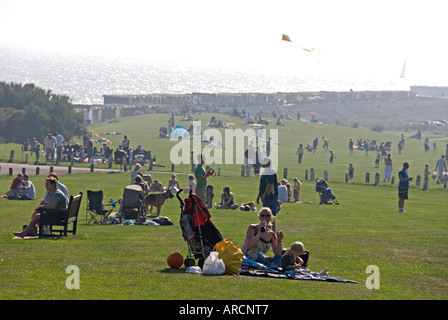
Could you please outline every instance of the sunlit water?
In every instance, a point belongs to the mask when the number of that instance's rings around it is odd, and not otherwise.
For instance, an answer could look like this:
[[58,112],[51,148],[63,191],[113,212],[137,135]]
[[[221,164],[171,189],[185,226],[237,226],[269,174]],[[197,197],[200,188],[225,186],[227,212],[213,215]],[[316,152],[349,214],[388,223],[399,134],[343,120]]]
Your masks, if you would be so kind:
[[198,92],[205,93],[223,93],[256,92],[265,93],[280,92],[323,91],[376,90],[409,90],[409,86],[397,80],[389,81],[329,78],[303,77],[280,73],[272,73],[232,71],[213,68],[198,68],[113,59],[101,59],[97,57],[78,57],[63,55],[36,53],[0,48],[0,82],[33,83],[40,87],[55,93],[69,96],[74,104],[103,104],[103,95],[122,94],[152,94],[157,93],[174,94]]

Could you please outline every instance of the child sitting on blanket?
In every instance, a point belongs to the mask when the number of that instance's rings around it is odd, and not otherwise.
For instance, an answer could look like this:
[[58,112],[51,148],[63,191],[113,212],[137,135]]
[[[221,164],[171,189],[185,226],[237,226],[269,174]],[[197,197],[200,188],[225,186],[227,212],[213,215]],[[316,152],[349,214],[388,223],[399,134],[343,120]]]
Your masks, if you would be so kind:
[[303,243],[299,242],[294,242],[288,250],[283,254],[282,259],[282,267],[283,271],[292,270],[300,270],[305,264],[305,263],[300,256],[304,254],[305,254],[305,249]]

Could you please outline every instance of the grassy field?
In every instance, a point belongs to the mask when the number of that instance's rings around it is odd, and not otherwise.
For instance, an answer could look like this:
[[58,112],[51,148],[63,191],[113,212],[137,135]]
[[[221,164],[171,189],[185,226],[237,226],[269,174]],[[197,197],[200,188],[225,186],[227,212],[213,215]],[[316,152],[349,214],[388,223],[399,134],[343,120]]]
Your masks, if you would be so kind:
[[[187,255],[187,248],[178,223],[180,208],[177,199],[168,200],[161,213],[174,221],[174,226],[85,225],[85,197],[81,209],[77,235],[62,239],[22,240],[12,239],[12,232],[20,230],[22,225],[28,223],[32,212],[38,201],[12,201],[0,199],[0,239],[1,245],[0,264],[2,268],[0,299],[159,299],[163,300],[182,299],[196,300],[243,299],[384,300],[443,300],[447,299],[448,231],[448,219],[445,208],[448,204],[448,190],[431,180],[429,190],[423,191],[412,182],[405,208],[408,213],[398,213],[397,186],[382,182],[384,165],[374,168],[375,152],[356,151],[355,156],[349,157],[348,139],[375,139],[379,141],[392,141],[393,174],[396,178],[403,162],[410,162],[410,176],[423,175],[424,164],[429,163],[432,171],[447,140],[437,140],[440,153],[424,153],[423,140],[407,139],[404,153],[398,154],[395,147],[401,132],[374,132],[367,130],[289,121],[285,121],[285,126],[268,125],[266,129],[279,129],[279,178],[283,178],[283,168],[288,168],[288,181],[297,176],[302,182],[300,200],[314,202],[310,204],[286,203],[277,219],[277,228],[284,231],[284,248],[297,240],[302,241],[310,252],[309,268],[315,272],[327,267],[330,276],[354,280],[357,284],[271,279],[231,275],[215,277],[185,274],[185,269],[175,270],[169,268],[166,263],[167,256],[174,251]],[[159,163],[167,167],[155,167],[151,175],[166,184],[171,174],[170,150],[175,143],[158,137],[159,127],[167,125],[167,115],[144,115],[94,125],[90,129],[111,140],[112,146],[116,147],[127,133],[133,147],[142,146],[153,151]],[[117,200],[130,180],[130,172],[108,173],[96,173],[64,175],[61,180],[73,194],[91,189],[104,191],[105,197]],[[208,179],[215,187],[215,195],[219,198],[222,187],[229,185],[237,203],[255,200],[258,187],[258,177],[240,177],[240,164],[211,164],[215,169],[221,168],[221,176]],[[247,225],[257,222],[256,214],[238,211],[211,209],[212,220],[224,237],[239,245],[243,242]],[[322,177],[324,169],[328,171],[329,184],[340,205],[319,205],[319,196],[314,190],[314,181],[305,180],[305,170],[315,169],[316,178]],[[297,164],[295,153],[299,143],[308,144],[316,137],[320,139],[317,153],[305,153],[301,166]],[[80,273],[80,290],[67,290],[65,283],[67,277],[66,268],[71,265],[79,266]],[[368,289],[366,267],[376,265],[380,272],[380,289]],[[182,187],[187,186],[188,163],[174,167]],[[322,148],[322,136],[327,137],[336,156],[334,165],[328,165],[329,155]],[[7,161],[11,149],[21,150],[19,145],[0,145],[0,161]],[[45,176],[31,177],[37,188],[38,196],[43,197]],[[7,191],[12,179],[3,172],[0,178],[0,191]],[[346,183],[344,179],[350,161],[355,166],[355,178]],[[244,129],[241,119],[218,115],[224,122],[231,122]],[[200,115],[204,131],[211,114]],[[372,184],[377,171],[381,177],[379,186]],[[365,183],[365,175],[368,171],[371,177],[370,184]],[[188,126],[189,122],[182,122],[176,117],[177,125]],[[121,132],[121,136],[104,135],[108,132]],[[439,136],[429,136],[430,140],[444,138]]]

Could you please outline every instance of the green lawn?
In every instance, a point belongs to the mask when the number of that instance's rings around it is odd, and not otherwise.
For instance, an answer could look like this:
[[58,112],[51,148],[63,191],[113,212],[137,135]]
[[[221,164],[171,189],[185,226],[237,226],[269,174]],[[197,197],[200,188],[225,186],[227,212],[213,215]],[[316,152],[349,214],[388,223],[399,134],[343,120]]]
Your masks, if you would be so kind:
[[[277,228],[283,230],[285,235],[283,246],[287,247],[294,241],[302,241],[310,252],[309,268],[314,271],[320,271],[327,266],[329,275],[357,281],[357,284],[271,279],[231,275],[211,277],[183,273],[185,269],[173,270],[166,265],[166,258],[173,250],[187,255],[187,246],[178,223],[180,208],[177,199],[168,200],[161,213],[174,221],[174,226],[85,225],[85,196],[81,210],[77,235],[61,239],[23,240],[12,239],[12,233],[28,222],[32,212],[38,201],[12,201],[0,198],[0,264],[2,268],[0,299],[127,299],[213,299],[282,299],[388,300],[447,299],[448,221],[446,210],[448,203],[448,190],[431,180],[429,190],[423,191],[412,182],[405,208],[408,213],[398,213],[397,186],[381,182],[376,187],[373,183],[375,173],[379,172],[382,178],[383,165],[378,169],[374,168],[375,154],[356,151],[355,156],[349,157],[348,138],[366,138],[393,142],[392,156],[395,177],[404,160],[410,163],[409,175],[423,174],[424,164],[428,162],[432,171],[440,154],[423,152],[423,140],[406,139],[406,146],[403,154],[398,155],[395,147],[401,133],[385,132],[379,133],[368,130],[286,121],[287,126],[279,127],[270,124],[267,129],[279,129],[279,178],[283,177],[283,168],[288,168],[288,181],[297,176],[302,182],[301,200],[310,201],[314,204],[284,204],[281,214],[277,216]],[[116,147],[125,133],[129,136],[133,147],[141,144],[156,154],[158,163],[165,164],[166,168],[156,167],[151,174],[165,185],[170,177],[170,164],[169,151],[175,143],[158,137],[158,130],[169,118],[165,115],[145,115],[96,125],[91,128],[102,136],[107,132],[121,132],[122,136],[107,136]],[[96,173],[64,175],[60,181],[67,185],[71,194],[92,190],[103,190],[106,198],[118,199],[129,182],[130,172],[110,173]],[[255,200],[258,187],[258,177],[240,177],[240,164],[211,165],[215,168],[221,168],[221,176],[208,179],[214,185],[217,198],[225,185],[229,185],[237,203]],[[211,210],[212,220],[224,237],[239,245],[243,242],[247,226],[257,221],[255,213],[227,210]],[[315,169],[317,178],[322,176],[324,170],[328,170],[330,187],[341,205],[319,205],[319,196],[314,190],[314,181],[305,180],[305,170]],[[295,153],[298,143],[309,144],[316,136],[320,139],[317,153],[305,153],[303,162],[299,167]],[[76,265],[80,272],[80,290],[67,290],[65,283],[68,275],[66,267]],[[380,289],[368,289],[366,268],[371,265],[378,266],[380,274]],[[329,155],[322,150],[322,135],[330,139],[330,149],[336,153],[335,166],[328,165]],[[186,187],[189,164],[175,166],[181,186]],[[45,176],[30,177],[37,188],[38,196],[43,197]],[[3,172],[0,178],[0,191],[5,192],[13,179]],[[345,183],[344,178],[350,161],[355,165],[355,179]],[[16,145],[1,145],[0,153],[3,162],[10,149],[21,147]],[[242,120],[218,114],[218,119],[235,123],[243,129]],[[201,118],[204,127],[211,115],[202,113]],[[365,184],[365,175],[369,171],[371,183]],[[447,140],[439,140],[439,151]],[[176,117],[177,124],[184,124]]]

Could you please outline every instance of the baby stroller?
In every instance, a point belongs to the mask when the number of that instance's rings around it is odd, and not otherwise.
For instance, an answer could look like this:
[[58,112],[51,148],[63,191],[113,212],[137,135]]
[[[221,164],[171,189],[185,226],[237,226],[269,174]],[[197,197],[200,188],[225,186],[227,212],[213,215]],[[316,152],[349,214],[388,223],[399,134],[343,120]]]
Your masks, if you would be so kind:
[[195,259],[198,259],[198,266],[202,269],[205,260],[214,249],[215,244],[223,240],[223,238],[210,219],[210,213],[202,201],[190,191],[189,195],[184,201],[178,196],[184,189],[180,189],[176,195],[179,200],[181,209],[180,224],[184,239],[187,243],[188,249],[188,255],[183,264],[187,267],[195,266]]
[[332,193],[330,187],[329,189],[327,182],[323,179],[321,178],[316,180],[315,189],[315,191],[319,193],[320,199],[320,204],[339,204],[335,197]]
[[120,208],[119,213],[122,219],[126,219],[128,220],[135,219],[137,224],[143,224],[146,220],[146,214],[144,206],[144,201],[145,195],[142,189],[139,185],[129,185],[124,189],[123,196],[121,200]]

